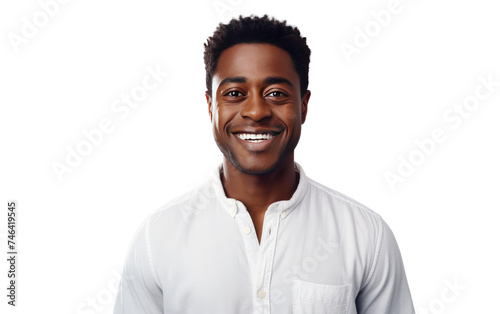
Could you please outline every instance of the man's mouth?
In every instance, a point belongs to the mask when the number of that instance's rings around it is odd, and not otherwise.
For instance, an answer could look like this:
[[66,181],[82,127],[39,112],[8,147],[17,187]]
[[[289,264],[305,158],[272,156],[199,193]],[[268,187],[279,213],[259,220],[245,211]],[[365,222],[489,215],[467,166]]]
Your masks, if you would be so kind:
[[239,140],[237,141],[244,146],[246,150],[254,152],[262,152],[268,150],[273,144],[276,139],[283,131],[278,129],[275,130],[271,129],[248,129],[244,130],[238,130],[232,133]]
[[255,143],[261,142],[267,140],[274,138],[275,134],[276,133],[270,132],[268,133],[237,133],[236,136],[243,140]]

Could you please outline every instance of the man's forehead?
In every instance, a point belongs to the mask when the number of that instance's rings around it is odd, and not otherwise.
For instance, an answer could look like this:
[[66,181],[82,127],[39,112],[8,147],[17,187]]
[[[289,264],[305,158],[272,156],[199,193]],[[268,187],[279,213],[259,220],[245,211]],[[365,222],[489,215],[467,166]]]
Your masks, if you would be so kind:
[[289,53],[283,49],[271,44],[263,43],[251,43],[247,44],[238,44],[224,50],[220,55],[217,66],[213,76],[213,82],[216,87],[229,78],[239,78],[241,82],[243,77],[246,82],[254,80],[263,81],[270,77],[282,77],[293,83],[296,80],[298,80],[298,76]]
[[285,50],[275,45],[267,43],[241,43],[232,46],[222,51],[219,57],[216,70],[222,62],[238,62],[242,60],[247,61],[253,60],[254,61],[262,61],[272,59],[278,59],[284,61],[288,61],[292,64],[292,60],[290,54]]

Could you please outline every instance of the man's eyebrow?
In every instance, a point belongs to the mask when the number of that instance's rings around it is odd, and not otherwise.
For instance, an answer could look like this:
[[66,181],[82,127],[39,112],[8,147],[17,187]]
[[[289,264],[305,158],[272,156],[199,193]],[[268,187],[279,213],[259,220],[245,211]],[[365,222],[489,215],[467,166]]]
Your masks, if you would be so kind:
[[222,82],[218,85],[221,86],[222,86],[226,84],[233,83],[245,83],[247,82],[246,78],[241,76],[236,76],[238,77],[229,77],[221,81]]
[[[294,87],[292,83],[287,79],[282,77],[269,77],[264,80],[264,84],[266,85],[281,84],[283,83],[288,85],[293,88]],[[246,83],[247,81],[246,77],[241,76],[237,76],[235,77],[230,77],[223,79],[219,85],[220,86],[222,86],[226,84],[233,83]]]
[[294,87],[292,83],[288,80],[282,77],[269,77],[264,80],[264,83],[267,85],[279,84],[284,83],[288,85],[293,88]]

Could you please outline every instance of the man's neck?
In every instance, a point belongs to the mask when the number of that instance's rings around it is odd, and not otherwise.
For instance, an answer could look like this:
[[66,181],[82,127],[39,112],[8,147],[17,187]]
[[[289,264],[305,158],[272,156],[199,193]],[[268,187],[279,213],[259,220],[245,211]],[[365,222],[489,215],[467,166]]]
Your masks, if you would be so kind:
[[299,179],[299,175],[295,170],[295,165],[292,155],[281,166],[271,173],[262,175],[254,175],[243,173],[236,168],[226,159],[224,159],[223,166],[223,172],[221,176],[222,183],[227,197],[241,201],[247,208],[251,215],[263,216],[269,205],[280,200],[290,200],[297,187]]

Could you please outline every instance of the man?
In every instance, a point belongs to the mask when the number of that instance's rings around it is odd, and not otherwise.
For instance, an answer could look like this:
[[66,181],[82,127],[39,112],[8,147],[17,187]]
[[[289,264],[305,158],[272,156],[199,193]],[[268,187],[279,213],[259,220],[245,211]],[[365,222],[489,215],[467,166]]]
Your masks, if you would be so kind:
[[308,178],[302,168],[294,160],[294,150],[300,138],[301,126],[305,121],[311,92],[307,90],[310,50],[297,28],[264,16],[234,19],[226,25],[221,24],[205,46],[205,56],[208,110],[215,140],[225,158],[211,179],[194,191],[169,203],[152,214],[137,232],[124,267],[123,275],[114,313],[334,313],[407,314],[414,313],[412,302],[398,246],[392,233],[380,216],[359,203]]

